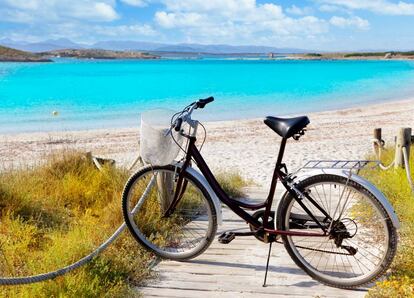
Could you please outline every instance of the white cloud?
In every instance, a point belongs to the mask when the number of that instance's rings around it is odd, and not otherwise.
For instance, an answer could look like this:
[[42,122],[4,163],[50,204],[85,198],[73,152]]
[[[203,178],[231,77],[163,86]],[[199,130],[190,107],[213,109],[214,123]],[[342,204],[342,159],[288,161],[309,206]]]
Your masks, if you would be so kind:
[[286,15],[281,6],[271,3],[257,4],[255,0],[230,0],[226,1],[218,0],[212,0],[208,1],[202,0],[164,0],[165,6],[165,10],[156,12],[154,19],[159,26],[166,29],[174,29],[175,32],[180,32],[186,37],[188,41],[207,43],[215,43],[219,42],[240,44],[245,43],[255,43],[260,39],[280,43],[284,40],[300,37],[315,36],[325,33],[329,30],[329,22],[313,16],[298,17],[294,18]]
[[40,8],[40,1],[34,0],[6,0],[4,2],[12,7],[21,9],[34,10]]
[[0,16],[3,20],[11,22],[43,23],[47,22],[62,22],[68,19],[82,20],[96,22],[106,22],[118,19],[119,17],[115,9],[115,0],[102,0],[98,1],[90,0],[76,0],[68,1],[50,0],[46,1],[38,0],[0,0]]
[[[369,28],[369,22],[350,13],[355,9],[374,9],[373,3],[387,4],[384,10],[388,11],[408,4],[404,2],[392,3],[388,0],[373,0],[369,1],[359,0],[311,0],[316,3],[315,8],[290,4],[285,7],[275,3],[283,3],[282,1],[230,0],[49,0],[0,0],[0,22],[5,23],[10,22],[28,24],[24,26],[12,26],[0,33],[6,36],[33,36],[41,39],[66,37],[78,41],[89,41],[104,40],[108,37],[139,40],[143,37],[156,36],[166,42],[183,42],[241,44],[250,44],[282,46],[296,46],[307,47],[324,43],[333,38],[328,32],[333,26],[352,30]],[[152,23],[144,24],[128,15],[123,20],[122,9],[132,9],[120,3],[136,7],[154,4],[158,11],[154,14]],[[312,15],[317,8],[326,12],[338,11],[334,17],[319,17]],[[345,17],[339,15],[344,12],[351,12]]]
[[142,0],[121,0],[121,2],[125,3],[125,4],[138,7],[142,7],[147,6],[148,3],[146,1]]
[[318,8],[320,11],[328,13],[339,12],[343,12],[348,13],[351,11],[341,6],[327,4],[323,4],[318,7]]
[[113,7],[107,3],[99,2],[93,3],[93,2],[86,5],[73,6],[69,11],[61,12],[69,17],[86,20],[101,21],[112,21],[118,19],[119,17]]
[[212,11],[216,12],[220,11],[223,13],[229,12],[233,13],[251,10],[256,7],[256,0],[208,0],[210,1],[202,0],[165,0],[161,2],[165,4],[166,9],[170,11],[184,11],[210,12]]
[[308,7],[299,7],[295,5],[291,5],[293,6],[287,8],[286,11],[291,14],[296,15],[308,15],[312,14],[313,11],[312,8]]
[[355,27],[362,30],[366,30],[369,29],[370,23],[366,20],[356,16],[354,16],[347,18],[335,16],[333,16],[329,21],[332,25],[343,28],[348,27]]
[[1,35],[4,37],[9,37],[16,40],[38,40],[64,38],[73,39],[74,41],[93,42],[111,37],[112,38],[139,39],[158,34],[150,24],[142,24],[135,21],[131,24],[124,24],[117,22],[121,17],[116,10],[116,0],[50,0],[46,1],[42,0],[0,0],[0,22],[9,22],[26,24],[26,26],[19,26],[19,29],[14,28],[10,30],[2,30]]
[[158,33],[149,25],[145,24],[136,24],[134,25],[126,25],[104,26],[94,26],[92,31],[97,35],[108,37],[120,37],[124,38],[135,39],[144,36],[153,36]]
[[344,7],[348,9],[355,10],[366,10],[374,12],[378,14],[389,15],[414,15],[414,3],[410,3],[402,1],[397,2],[397,3],[385,0],[316,0],[317,2],[330,5],[336,5]]
[[203,16],[197,13],[184,13],[180,12],[176,13],[168,13],[164,11],[156,12],[155,17],[156,22],[161,26],[165,28],[170,28],[191,27],[195,27],[200,26],[207,20],[202,20]]

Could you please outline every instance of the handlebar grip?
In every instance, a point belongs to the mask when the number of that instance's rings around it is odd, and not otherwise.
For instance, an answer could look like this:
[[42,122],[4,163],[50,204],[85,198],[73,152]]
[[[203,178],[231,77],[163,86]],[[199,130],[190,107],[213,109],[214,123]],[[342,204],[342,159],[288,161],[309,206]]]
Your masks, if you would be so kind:
[[175,128],[174,128],[177,132],[181,130],[181,127],[183,120],[182,118],[178,118],[176,121]]
[[206,104],[210,103],[214,101],[214,97],[210,96],[210,97],[203,99],[199,99],[197,103],[197,108],[203,108],[207,105]]

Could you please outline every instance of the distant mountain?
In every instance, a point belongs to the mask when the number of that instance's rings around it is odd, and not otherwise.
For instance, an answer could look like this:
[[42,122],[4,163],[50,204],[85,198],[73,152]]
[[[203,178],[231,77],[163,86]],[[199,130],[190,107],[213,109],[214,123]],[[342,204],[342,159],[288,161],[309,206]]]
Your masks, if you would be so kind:
[[0,40],[0,45],[6,46],[25,51],[36,52],[42,52],[59,50],[64,49],[97,49],[121,51],[144,51],[167,52],[198,53],[221,54],[240,54],[253,53],[262,54],[271,52],[284,54],[289,53],[301,53],[314,52],[308,50],[292,48],[280,48],[264,46],[253,46],[249,45],[243,46],[237,46],[221,44],[214,45],[192,44],[188,43],[174,44],[170,44],[153,42],[131,41],[126,40],[120,41],[103,41],[88,45],[72,42],[71,40],[62,38],[63,39],[52,39],[34,43],[13,41],[9,39],[4,39]]
[[102,41],[89,46],[91,48],[99,49],[112,50],[117,50],[121,51],[130,50],[134,50],[155,51],[161,47],[166,46],[166,44],[151,42],[129,41]]
[[232,54],[255,53],[267,53],[271,52],[282,53],[305,53],[310,51],[308,50],[289,48],[279,48],[264,46],[237,46],[221,44],[215,45],[191,44],[186,43],[176,44],[167,44],[147,42],[127,41],[105,41],[103,42],[98,42],[91,46],[93,48],[97,48],[111,50],[138,50],[145,51],[168,52],[200,53],[223,54]]
[[81,49],[86,46],[81,44],[75,43],[68,39],[60,38],[62,39],[56,39],[46,40],[42,42],[31,43],[25,42],[14,41],[9,39],[4,39],[0,40],[0,45],[2,45],[24,51],[35,52],[41,52],[57,50],[62,49]]
[[272,52],[285,54],[286,53],[305,53],[310,51],[308,50],[299,49],[293,48],[278,48],[266,46],[249,46],[251,45],[243,46],[237,46],[221,44],[213,45],[191,44],[183,44],[171,45],[167,45],[156,50],[161,51],[192,52],[208,53],[217,54],[235,54],[256,53],[260,54]]

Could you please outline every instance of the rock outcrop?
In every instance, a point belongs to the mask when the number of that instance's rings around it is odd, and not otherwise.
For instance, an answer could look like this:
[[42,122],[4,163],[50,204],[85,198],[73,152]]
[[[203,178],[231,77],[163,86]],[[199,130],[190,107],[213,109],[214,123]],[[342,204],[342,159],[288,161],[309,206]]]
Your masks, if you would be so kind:
[[40,55],[14,49],[8,47],[0,46],[0,62],[51,62],[53,61]]

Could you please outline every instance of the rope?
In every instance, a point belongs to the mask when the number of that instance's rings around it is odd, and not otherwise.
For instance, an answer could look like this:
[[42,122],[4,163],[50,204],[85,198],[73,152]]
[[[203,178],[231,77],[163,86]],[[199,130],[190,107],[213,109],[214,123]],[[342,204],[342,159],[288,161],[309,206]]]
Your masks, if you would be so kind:
[[[379,160],[378,166],[383,170],[387,170],[391,168],[395,163],[395,159],[387,166],[384,165],[381,161],[382,150],[387,150],[384,148],[385,142],[382,140],[374,139],[372,140],[373,144],[373,149],[375,155],[376,155],[378,162]],[[378,151],[377,149],[378,147]],[[378,146],[375,146],[376,145]]]
[[[387,170],[391,168],[391,167],[395,165],[395,159],[387,166],[384,165],[381,161],[381,156],[382,150],[387,150],[384,148],[385,142],[382,140],[374,139],[372,140],[373,144],[373,150],[379,162],[378,161],[378,166],[383,170]],[[414,194],[414,184],[411,175],[408,152],[407,147],[403,145],[402,150],[404,162],[404,166],[406,171],[407,180],[411,189],[411,190]]]
[[29,276],[21,277],[0,278],[0,285],[18,285],[35,283],[40,282],[58,277],[63,275],[75,269],[80,267],[89,262],[96,256],[108,247],[120,234],[126,227],[125,223],[123,223],[110,238],[109,238],[103,243],[95,250],[91,253],[78,261],[72,264],[57,270],[42,274]]
[[[69,272],[82,266],[91,261],[99,254],[107,248],[112,242],[118,238],[120,234],[125,230],[126,224],[124,223],[118,227],[114,234],[110,237],[91,253],[76,262],[57,270],[42,274],[22,277],[12,277],[6,278],[0,277],[0,285],[18,285],[35,283],[44,281],[58,277],[64,275]],[[146,188],[141,198],[138,202],[142,201],[143,197],[147,196],[155,181],[155,177],[152,177],[150,182]],[[132,215],[136,212],[138,208],[138,203],[132,211]]]
[[408,151],[406,147],[405,146],[401,148],[403,149],[402,150],[404,159],[405,167],[407,178],[408,181],[412,192],[414,193],[414,184],[411,177],[410,165],[409,162]]

